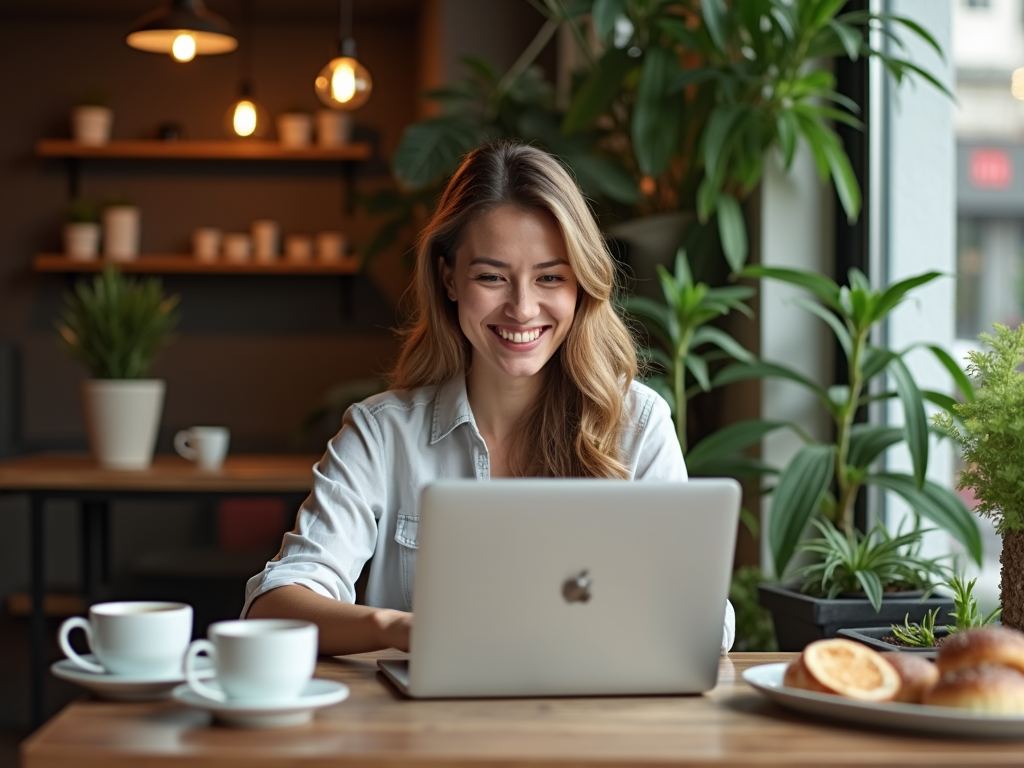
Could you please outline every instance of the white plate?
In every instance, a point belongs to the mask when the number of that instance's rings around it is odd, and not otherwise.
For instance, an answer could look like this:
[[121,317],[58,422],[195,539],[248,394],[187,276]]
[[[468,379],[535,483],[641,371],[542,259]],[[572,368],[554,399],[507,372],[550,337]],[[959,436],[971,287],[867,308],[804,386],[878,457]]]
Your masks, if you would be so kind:
[[749,668],[742,673],[743,679],[770,699],[785,707],[821,717],[884,728],[934,733],[950,736],[989,738],[1024,738],[1024,715],[1000,715],[976,713],[966,709],[898,703],[873,703],[859,701],[835,695],[816,693],[784,686],[782,682],[787,663],[772,663]]
[[[51,672],[57,677],[77,684],[106,699],[125,701],[136,701],[155,700],[169,697],[174,688],[185,680],[183,673],[170,676],[153,677],[149,676],[128,676],[94,672],[83,669],[69,659],[64,659],[51,665]],[[214,672],[212,665],[206,657],[200,657],[197,661],[197,672],[202,679],[213,678]],[[97,663],[96,657],[91,654],[83,654],[84,659]]]
[[[316,709],[339,703],[348,697],[350,689],[344,684],[324,679],[312,679],[304,689],[297,700],[288,704],[258,705],[241,702],[217,702],[195,693],[187,684],[177,686],[172,693],[173,698],[182,704],[209,711],[219,720],[229,725],[251,728],[268,728],[298,725],[310,721]],[[214,679],[208,683],[212,688],[220,689],[218,682]]]

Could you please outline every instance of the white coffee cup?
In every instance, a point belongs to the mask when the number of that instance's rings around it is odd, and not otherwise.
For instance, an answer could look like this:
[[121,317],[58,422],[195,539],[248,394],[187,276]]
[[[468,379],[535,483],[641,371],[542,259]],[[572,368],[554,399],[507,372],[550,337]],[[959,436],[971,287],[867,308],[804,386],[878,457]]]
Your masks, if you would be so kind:
[[304,263],[310,261],[312,254],[312,239],[309,235],[303,234],[290,234],[285,239],[285,255],[287,260],[294,263]]
[[[82,669],[101,674],[158,678],[170,677],[182,674],[182,663],[192,635],[193,609],[186,603],[145,601],[127,601],[94,604],[89,611],[89,619],[80,616],[70,618],[62,623],[59,630],[59,643],[67,658]],[[69,633],[76,628],[83,628],[90,650],[100,663],[94,663],[76,653],[69,643]]]
[[350,141],[352,129],[352,115],[348,112],[329,109],[317,110],[316,121],[317,145],[322,148],[337,148],[347,145]]
[[[185,658],[185,673],[187,684],[198,695],[219,702],[233,701],[254,704],[285,704],[296,700],[313,676],[317,658],[318,630],[315,624],[305,621],[277,619],[250,619],[217,622],[209,626],[208,638],[192,641]],[[220,690],[203,683],[198,677],[195,667],[196,659],[205,652],[212,662]]]
[[176,433],[174,440],[174,447],[179,454],[190,461],[196,461],[199,467],[206,470],[214,470],[220,468],[227,454],[230,441],[230,432],[228,428],[217,426],[194,426],[185,430],[181,430]]
[[336,231],[322,231],[317,234],[316,241],[316,248],[317,260],[323,263],[335,263],[342,260],[345,255],[346,243],[343,233]]
[[279,228],[277,221],[266,219],[260,219],[252,221],[251,228],[253,247],[254,260],[261,263],[273,262],[278,256]]
[[249,261],[251,257],[252,247],[252,240],[249,233],[241,232],[231,232],[223,234],[222,245],[223,256],[225,261],[233,263],[244,263]]
[[194,230],[192,237],[193,255],[197,260],[205,262],[215,262],[219,257],[222,233],[220,229],[212,227],[202,227]]

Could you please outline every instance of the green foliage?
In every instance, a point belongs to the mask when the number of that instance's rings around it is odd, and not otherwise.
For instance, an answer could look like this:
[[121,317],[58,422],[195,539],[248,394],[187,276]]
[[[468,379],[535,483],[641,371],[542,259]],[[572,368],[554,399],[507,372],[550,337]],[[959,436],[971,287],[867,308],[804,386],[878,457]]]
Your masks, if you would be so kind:
[[[945,583],[953,591],[954,611],[950,614],[955,620],[955,625],[946,625],[946,630],[950,633],[962,630],[985,626],[993,623],[1001,612],[999,607],[985,617],[981,616],[976,599],[973,595],[973,589],[976,583],[976,578],[967,583],[960,575],[954,575]],[[920,623],[910,622],[908,614],[903,625],[892,625],[891,629],[896,638],[910,645],[920,647],[933,647],[936,643],[934,627],[941,608],[937,607],[927,613]]]
[[[924,407],[926,399],[947,409],[954,402],[947,395],[918,388],[903,360],[914,349],[930,351],[949,373],[965,399],[974,399],[971,381],[944,350],[933,345],[916,344],[899,351],[871,344],[872,333],[913,290],[939,277],[937,272],[924,273],[876,291],[856,268],[850,271],[847,286],[811,271],[749,265],[740,275],[788,283],[809,295],[793,302],[827,324],[846,357],[847,379],[825,389],[785,364],[763,361],[734,363],[713,377],[712,386],[765,377],[780,378],[805,390],[822,408],[834,425],[834,442],[821,444],[802,432],[796,424],[759,420],[743,425],[750,444],[775,428],[790,427],[806,443],[779,473],[772,494],[767,536],[777,574],[783,578],[812,521],[828,521],[843,535],[825,538],[840,559],[846,557],[843,547],[857,544],[853,515],[855,499],[865,486],[879,487],[900,494],[918,514],[951,533],[980,564],[981,540],[976,521],[955,493],[925,479],[929,453],[929,429]],[[905,418],[901,427],[855,423],[856,411],[874,400],[899,399]],[[883,473],[872,468],[885,450],[898,443],[907,444],[914,470],[910,473]],[[830,581],[841,572],[825,571],[821,592],[834,592]],[[887,375],[887,386],[873,393],[871,382]],[[730,446],[737,449],[745,447],[740,439]],[[887,586],[884,580],[881,589],[871,588],[876,595]]]
[[985,626],[993,623],[1001,612],[1001,608],[996,608],[988,616],[982,617],[979,609],[977,600],[973,594],[973,589],[976,583],[977,579],[966,582],[959,575],[955,575],[948,583],[949,587],[953,590],[954,612],[950,614],[955,620],[955,626],[946,626],[949,632]]
[[953,413],[939,413],[934,421],[960,445],[967,468],[960,473],[959,489],[972,489],[978,502],[974,511],[995,521],[999,534],[1024,531],[1024,377],[1018,369],[1024,361],[1024,324],[1014,329],[996,323],[994,335],[981,334],[980,338],[990,347],[990,351],[970,351],[967,373],[976,378],[977,390],[975,399],[953,405]]
[[758,585],[765,580],[764,575],[757,566],[743,566],[733,573],[729,596],[736,613],[736,640],[732,650],[736,652],[774,652],[778,650],[771,613],[760,605],[758,595]]
[[98,223],[100,219],[98,208],[92,201],[82,198],[75,198],[70,201],[67,211],[67,221],[71,223]]
[[171,332],[178,321],[178,295],[165,297],[159,279],[151,278],[143,282],[128,280],[116,267],[107,265],[101,274],[95,276],[91,285],[84,281],[77,282],[72,293],[65,295],[65,312],[57,327],[67,352],[88,369],[94,379],[139,379],[146,375],[157,353],[169,340]]
[[803,591],[822,595],[830,599],[847,592],[864,592],[876,611],[880,609],[883,593],[888,590],[929,590],[948,577],[949,569],[941,562],[943,558],[925,558],[920,553],[924,531],[917,525],[907,533],[890,534],[883,524],[878,523],[867,534],[855,529],[849,537],[827,520],[816,519],[811,522],[823,536],[802,542],[797,549],[818,555],[820,560],[796,570],[793,575],[804,580]]
[[687,451],[687,401],[694,393],[711,389],[711,365],[715,360],[727,359],[753,362],[754,356],[729,334],[709,323],[735,310],[752,317],[751,309],[744,302],[755,294],[751,288],[743,286],[711,287],[702,282],[695,282],[684,249],[677,251],[674,275],[661,265],[657,267],[664,303],[641,297],[628,297],[625,307],[629,313],[642,322],[657,345],[646,349],[647,359],[662,372],[654,376],[650,383],[664,395],[673,411],[679,442],[685,455]]
[[909,621],[909,613],[905,615],[905,621],[902,626],[894,624],[890,627],[894,637],[910,646],[927,648],[935,646],[936,640],[934,627],[940,610],[937,606],[934,610],[928,611],[920,623]]

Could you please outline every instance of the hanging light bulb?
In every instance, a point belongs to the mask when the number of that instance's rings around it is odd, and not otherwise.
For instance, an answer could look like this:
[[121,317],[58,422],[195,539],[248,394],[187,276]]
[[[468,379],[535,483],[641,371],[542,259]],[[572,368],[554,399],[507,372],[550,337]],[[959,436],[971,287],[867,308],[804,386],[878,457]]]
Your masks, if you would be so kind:
[[127,45],[144,51],[170,54],[175,61],[186,62],[198,55],[229,53],[237,48],[238,42],[230,25],[225,19],[207,10],[202,0],[170,0],[166,5],[142,17],[133,26],[126,38]]
[[318,74],[315,81],[315,90],[321,101],[329,107],[336,109],[353,110],[359,108],[368,100],[372,90],[372,79],[368,71],[357,59],[355,42],[352,36],[351,0],[341,0],[341,15],[342,21],[340,55],[332,59]]
[[190,33],[180,33],[174,40],[171,47],[171,55],[175,60],[183,63],[190,61],[195,57],[197,48],[195,39]]
[[225,130],[229,136],[243,138],[259,138],[265,135],[269,126],[269,118],[268,114],[261,104],[252,97],[251,90],[248,83],[243,83],[240,98],[232,103],[225,116]]

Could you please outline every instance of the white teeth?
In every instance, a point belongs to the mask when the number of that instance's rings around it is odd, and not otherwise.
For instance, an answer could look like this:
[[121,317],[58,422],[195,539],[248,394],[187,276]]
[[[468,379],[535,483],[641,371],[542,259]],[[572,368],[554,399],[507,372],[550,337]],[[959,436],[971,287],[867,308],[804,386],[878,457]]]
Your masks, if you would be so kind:
[[512,332],[499,327],[495,329],[503,339],[517,343],[529,343],[539,338],[542,330],[536,329],[524,332]]

